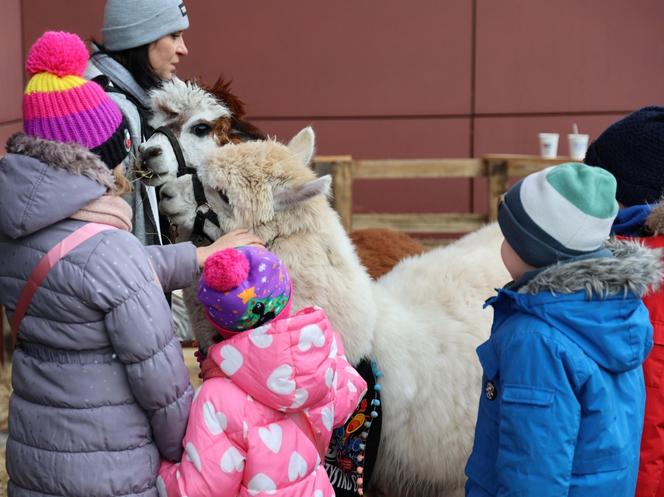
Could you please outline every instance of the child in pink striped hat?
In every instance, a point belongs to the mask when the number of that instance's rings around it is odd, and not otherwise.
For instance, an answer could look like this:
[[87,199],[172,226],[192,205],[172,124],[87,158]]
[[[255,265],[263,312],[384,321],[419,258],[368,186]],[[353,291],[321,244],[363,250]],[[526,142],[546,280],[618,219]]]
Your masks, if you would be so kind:
[[111,170],[120,164],[128,154],[132,145],[129,131],[122,114],[117,106],[99,85],[83,78],[88,59],[88,52],[81,39],[72,33],[60,32],[47,32],[31,47],[26,63],[26,69],[31,77],[24,91],[23,108],[24,130],[27,135],[64,143],[75,143],[83,146],[99,156]]
[[333,429],[342,425],[351,414],[366,391],[366,383],[345,359],[342,340],[332,328],[323,310],[313,306],[289,316],[292,294],[292,285],[286,268],[276,255],[260,247],[240,247],[217,252],[206,261],[197,294],[205,307],[207,317],[222,336],[222,341],[208,349],[208,360],[202,364],[204,382],[193,402],[183,446],[186,455],[179,464],[163,460],[157,484],[161,497],[207,497],[211,488],[215,495],[257,495],[263,492],[280,497],[333,497],[334,493],[323,464]]
[[193,285],[207,256],[223,248],[260,242],[252,234],[229,233],[208,247],[196,247],[191,243],[146,247],[130,233],[132,212],[126,201],[118,195],[123,189],[112,173],[128,154],[127,132],[121,113],[99,86],[80,77],[88,56],[83,42],[74,33],[50,32],[39,38],[28,53],[27,68],[31,77],[24,96],[24,133],[16,133],[7,141],[7,154],[0,158],[0,299],[11,321],[16,345],[12,355],[12,391],[8,415],[11,428],[6,445],[8,495],[42,497],[56,495],[157,496],[156,482],[160,458],[179,461],[193,392],[164,292]]

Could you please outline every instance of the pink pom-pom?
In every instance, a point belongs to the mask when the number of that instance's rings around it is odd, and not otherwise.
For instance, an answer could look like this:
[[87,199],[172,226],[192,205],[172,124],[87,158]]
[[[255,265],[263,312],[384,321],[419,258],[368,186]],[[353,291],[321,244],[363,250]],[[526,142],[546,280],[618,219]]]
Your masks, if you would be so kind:
[[32,75],[44,72],[55,74],[61,77],[69,75],[83,76],[89,56],[85,45],[78,35],[71,33],[50,31],[44,33],[33,45],[30,50],[26,62],[26,71]]
[[231,248],[215,253],[207,259],[204,265],[204,273],[205,281],[209,286],[218,291],[226,292],[231,290],[247,279],[249,272],[249,261],[245,255],[237,249]]

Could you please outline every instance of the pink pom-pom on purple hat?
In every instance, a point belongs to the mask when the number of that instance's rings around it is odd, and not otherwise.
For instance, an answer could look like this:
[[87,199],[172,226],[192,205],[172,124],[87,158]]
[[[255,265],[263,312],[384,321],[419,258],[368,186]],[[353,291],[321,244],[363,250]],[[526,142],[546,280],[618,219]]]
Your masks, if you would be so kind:
[[204,306],[208,318],[224,337],[228,338],[237,332],[254,328],[274,320],[289,316],[291,289],[291,281],[285,266],[276,255],[260,247],[236,247],[215,253],[206,260],[198,289],[198,298]]
[[206,260],[204,267],[204,273],[206,282],[211,288],[220,292],[227,292],[238,286],[242,281],[246,280],[249,274],[249,261],[245,255],[240,251],[234,248],[230,248],[215,253]]
[[31,48],[26,61],[26,71],[32,75],[44,72],[54,74],[63,77],[69,75],[83,76],[88,61],[89,55],[85,45],[78,35],[66,32],[49,31],[43,34]]

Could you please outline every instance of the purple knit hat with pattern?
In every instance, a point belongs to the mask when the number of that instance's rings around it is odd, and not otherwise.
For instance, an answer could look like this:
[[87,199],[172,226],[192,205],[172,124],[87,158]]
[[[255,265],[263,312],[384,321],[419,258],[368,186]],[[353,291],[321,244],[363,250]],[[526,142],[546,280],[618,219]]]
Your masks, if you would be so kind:
[[66,143],[77,143],[97,154],[108,167],[112,169],[123,161],[131,148],[131,138],[123,116],[117,105],[99,85],[82,77],[89,57],[83,41],[76,34],[63,32],[45,32],[32,46],[27,57],[26,68],[31,77],[24,91],[23,110],[24,130],[26,134],[44,139]]
[[239,331],[255,328],[273,320],[287,317],[290,309],[291,281],[286,268],[278,257],[264,248],[249,246],[221,250],[215,253],[206,260],[198,289],[198,297],[205,308],[208,319],[221,333],[226,338]]

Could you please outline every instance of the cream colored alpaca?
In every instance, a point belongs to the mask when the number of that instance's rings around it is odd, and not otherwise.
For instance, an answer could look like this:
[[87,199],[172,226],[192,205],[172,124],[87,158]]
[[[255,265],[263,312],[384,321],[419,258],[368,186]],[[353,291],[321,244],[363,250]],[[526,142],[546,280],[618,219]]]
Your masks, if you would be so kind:
[[[223,233],[247,225],[287,264],[294,283],[294,310],[313,304],[323,307],[343,338],[349,360],[356,364],[362,357],[374,357],[383,373],[383,431],[373,483],[391,497],[461,495],[464,479],[463,468],[471,448],[482,373],[474,350],[489,334],[491,311],[481,309],[484,300],[509,279],[499,259],[500,232],[493,224],[455,243],[403,261],[377,282],[372,282],[360,263],[335,211],[329,205],[326,198],[330,183],[329,177],[317,178],[307,166],[314,153],[314,132],[307,127],[286,146],[273,141],[228,145],[215,151],[198,171],[211,207],[219,216]],[[201,341],[209,343],[215,332],[209,327],[194,327]],[[181,207],[167,201],[161,205],[165,213],[176,217]]]

